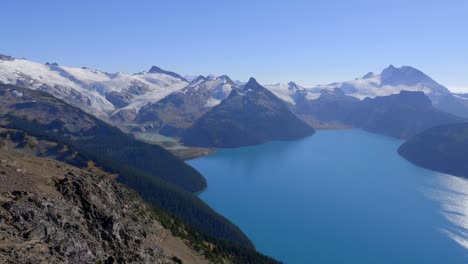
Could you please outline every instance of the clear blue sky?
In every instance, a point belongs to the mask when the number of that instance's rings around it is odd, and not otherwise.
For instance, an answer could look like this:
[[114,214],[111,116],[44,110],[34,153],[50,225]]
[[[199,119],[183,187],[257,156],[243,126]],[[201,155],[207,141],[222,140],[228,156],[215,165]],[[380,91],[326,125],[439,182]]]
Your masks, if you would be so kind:
[[468,0],[390,0],[380,1],[376,0],[262,1],[169,0],[159,1],[102,1],[5,0],[1,2],[0,30],[0,53],[42,62],[51,61],[70,66],[86,66],[111,72],[120,71],[131,73],[149,69],[152,64],[183,74],[227,74],[236,79],[245,80],[252,75],[264,83],[286,82],[290,80],[306,85],[351,79],[363,75],[369,71],[379,71],[390,64],[409,65],[419,68],[449,88],[468,88]]

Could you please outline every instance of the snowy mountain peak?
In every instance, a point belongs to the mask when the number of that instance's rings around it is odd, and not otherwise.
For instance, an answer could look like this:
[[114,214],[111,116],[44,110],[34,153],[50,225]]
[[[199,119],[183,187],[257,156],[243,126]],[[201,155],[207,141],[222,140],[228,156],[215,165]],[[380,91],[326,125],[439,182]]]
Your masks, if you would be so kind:
[[195,85],[199,83],[207,80],[207,78],[205,76],[201,75],[199,75],[199,76],[195,78],[190,82],[190,86]]
[[420,84],[428,84],[433,85],[436,83],[432,79],[421,71],[412,67],[408,66],[404,66],[397,68],[392,65],[383,70],[381,74],[381,86],[386,85],[405,85],[412,86]]
[[217,78],[221,80],[226,84],[229,84],[234,86],[238,85],[235,82],[230,79],[231,78],[226,75],[222,75]]
[[183,81],[188,81],[185,78],[178,74],[174,72],[164,70],[156,66],[152,66],[150,70],[147,72],[153,74],[158,73],[168,75],[175,78],[179,79]]
[[326,85],[319,85],[307,90],[307,99],[313,100],[322,96],[321,90],[331,90],[338,88],[346,95],[354,97],[362,100],[366,98],[372,98],[397,94],[403,91],[418,92],[422,92],[427,95],[435,106],[439,106],[443,109],[447,109],[443,104],[450,98],[451,94],[449,90],[432,79],[427,75],[418,69],[408,66],[397,67],[390,65],[379,74],[374,74],[371,72],[360,78],[343,82],[337,82]]

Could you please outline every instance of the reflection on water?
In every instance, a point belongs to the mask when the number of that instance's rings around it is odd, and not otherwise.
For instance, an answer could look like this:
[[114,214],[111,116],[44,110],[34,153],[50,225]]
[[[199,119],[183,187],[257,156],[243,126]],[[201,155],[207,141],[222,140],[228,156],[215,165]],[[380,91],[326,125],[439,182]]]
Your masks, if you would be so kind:
[[440,174],[436,178],[431,187],[429,187],[427,193],[428,197],[440,203],[443,216],[454,225],[445,228],[441,228],[447,235],[462,246],[468,249],[468,180],[465,179],[444,174]]

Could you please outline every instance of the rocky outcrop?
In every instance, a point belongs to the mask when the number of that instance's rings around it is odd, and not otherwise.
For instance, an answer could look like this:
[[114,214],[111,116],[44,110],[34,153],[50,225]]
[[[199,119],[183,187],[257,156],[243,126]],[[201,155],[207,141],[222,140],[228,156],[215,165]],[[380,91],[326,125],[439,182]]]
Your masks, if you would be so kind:
[[205,259],[192,250],[162,226],[149,207],[133,192],[111,180],[55,161],[35,158],[27,156],[0,151],[0,263],[208,263]]

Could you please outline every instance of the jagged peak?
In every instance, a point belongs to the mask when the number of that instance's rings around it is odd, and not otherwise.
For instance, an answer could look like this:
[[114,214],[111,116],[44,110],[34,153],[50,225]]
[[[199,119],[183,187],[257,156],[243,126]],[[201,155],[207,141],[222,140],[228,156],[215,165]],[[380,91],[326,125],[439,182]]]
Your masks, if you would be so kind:
[[179,79],[187,82],[187,80],[185,78],[178,74],[174,72],[168,71],[156,66],[152,66],[148,72],[149,73],[153,74],[158,73],[168,75],[172,77],[177,78]]
[[217,78],[221,80],[222,80],[231,85],[233,85],[237,86],[237,85],[229,76],[225,75],[222,75]]
[[248,83],[247,81],[246,86],[256,85],[260,85],[256,80],[254,77],[250,77]]
[[293,91],[301,90],[301,87],[296,83],[292,81],[291,80],[288,84],[288,90]]
[[203,81],[204,81],[208,78],[202,75],[199,75],[199,76],[195,78],[192,82],[193,83],[197,83]]
[[233,85],[233,86],[237,86],[237,84],[232,81],[227,75],[216,76],[214,75],[210,75],[206,77],[202,75],[200,75],[191,82],[189,86],[195,86],[200,84],[204,82],[211,81],[223,81],[223,83]]
[[152,66],[148,72],[151,73],[160,73],[166,71],[156,66]]
[[265,88],[259,84],[255,78],[251,77],[247,83],[243,86],[242,85],[242,89],[247,90],[254,90],[265,89],[267,88]]

